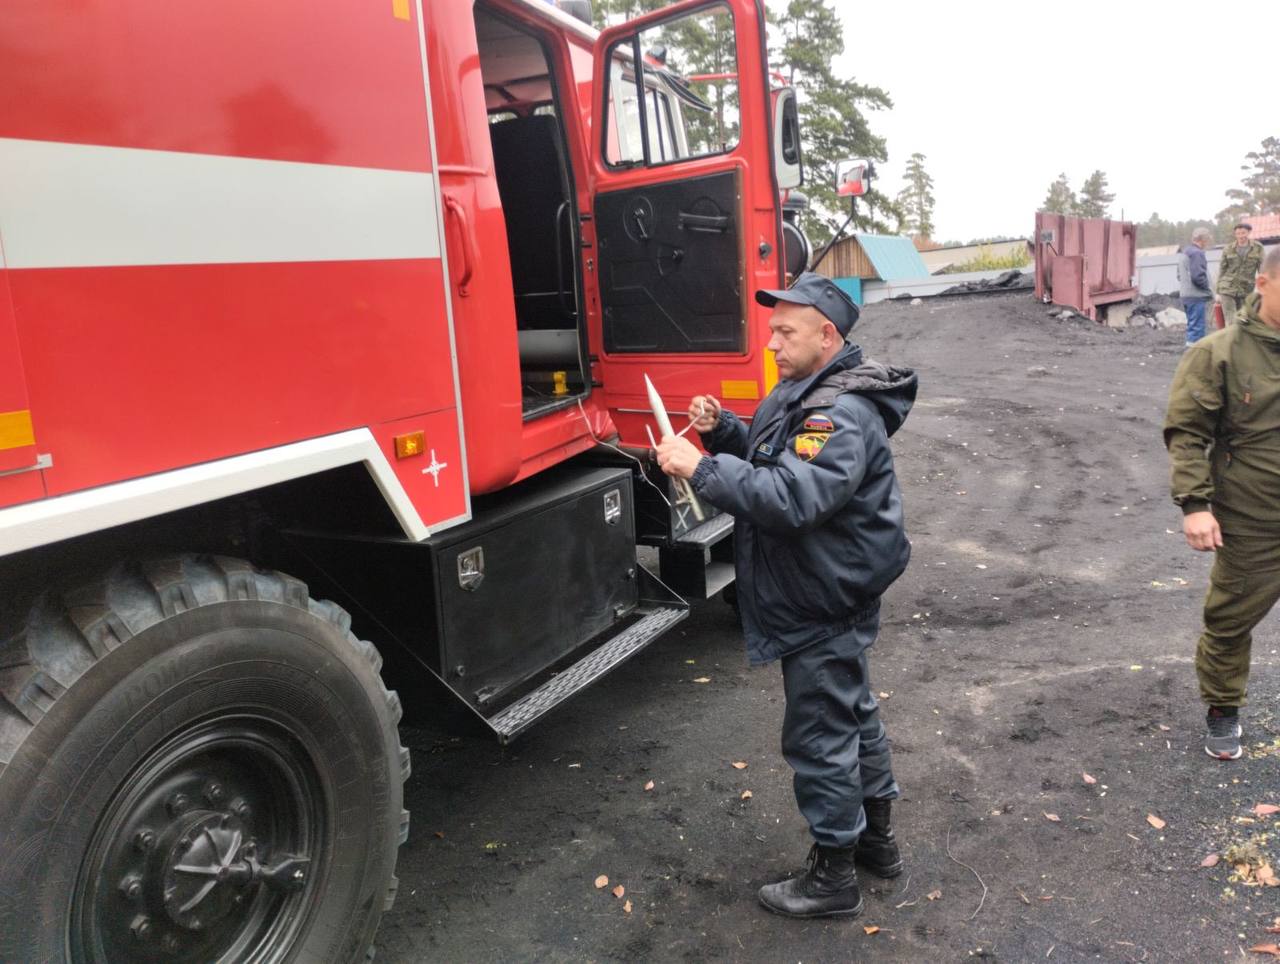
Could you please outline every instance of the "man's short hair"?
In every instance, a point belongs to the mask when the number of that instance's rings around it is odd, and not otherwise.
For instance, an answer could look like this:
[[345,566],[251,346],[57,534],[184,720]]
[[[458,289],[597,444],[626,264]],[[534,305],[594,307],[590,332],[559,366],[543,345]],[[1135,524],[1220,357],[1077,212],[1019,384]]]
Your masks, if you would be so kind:
[[1192,231],[1191,238],[1193,242],[1197,241],[1203,238],[1213,240],[1213,234],[1212,230],[1206,227],[1198,227]]
[[1280,275],[1280,245],[1273,247],[1266,253],[1261,268],[1261,273],[1266,275],[1270,278],[1274,278]]
[[1252,232],[1252,224],[1241,222],[1234,225],[1233,230],[1238,230],[1242,229],[1248,232]]

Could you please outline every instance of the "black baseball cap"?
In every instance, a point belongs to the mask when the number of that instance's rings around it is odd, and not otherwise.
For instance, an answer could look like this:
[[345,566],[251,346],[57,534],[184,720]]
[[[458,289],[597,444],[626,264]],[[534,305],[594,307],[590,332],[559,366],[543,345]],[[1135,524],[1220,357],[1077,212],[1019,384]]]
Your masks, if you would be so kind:
[[759,289],[755,295],[756,302],[767,307],[773,307],[780,301],[814,307],[830,320],[842,336],[847,336],[858,319],[860,312],[858,306],[832,280],[814,272],[804,272],[797,277],[789,289],[777,290]]

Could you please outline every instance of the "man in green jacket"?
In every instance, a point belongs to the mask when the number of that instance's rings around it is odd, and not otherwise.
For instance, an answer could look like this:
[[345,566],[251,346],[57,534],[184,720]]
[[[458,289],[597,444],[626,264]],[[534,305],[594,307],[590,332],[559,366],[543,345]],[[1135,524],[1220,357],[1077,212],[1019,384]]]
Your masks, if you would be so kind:
[[1239,708],[1245,704],[1253,629],[1280,598],[1280,251],[1277,247],[1264,258],[1254,294],[1244,301],[1239,324],[1230,325],[1187,348],[1173,379],[1163,435],[1171,459],[1173,500],[1184,512],[1184,534],[1192,549],[1216,552],[1204,609],[1204,628],[1197,645],[1196,666],[1202,699],[1208,706],[1205,750],[1212,757],[1231,761],[1242,756]]
[[1254,280],[1260,269],[1264,255],[1264,247],[1258,242],[1250,240],[1251,225],[1241,222],[1234,227],[1235,244],[1228,244],[1223,250],[1216,289],[1217,300],[1222,305],[1225,323],[1227,327],[1237,320],[1237,315],[1244,301],[1254,290]]

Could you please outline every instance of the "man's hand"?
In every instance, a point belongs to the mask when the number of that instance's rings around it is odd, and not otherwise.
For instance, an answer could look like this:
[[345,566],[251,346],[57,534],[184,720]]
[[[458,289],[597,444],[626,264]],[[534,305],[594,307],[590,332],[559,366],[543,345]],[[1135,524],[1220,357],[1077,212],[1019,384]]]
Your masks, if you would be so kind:
[[712,396],[700,396],[693,397],[690,404],[689,415],[694,424],[695,430],[702,434],[706,434],[712,432],[718,424],[721,408],[720,403]]
[[1186,514],[1183,519],[1185,537],[1189,546],[1197,551],[1213,551],[1223,545],[1223,540],[1220,526],[1211,511],[1199,511]]
[[692,477],[703,454],[686,438],[674,436],[665,436],[659,443],[656,450],[658,465],[664,473],[670,476],[687,479]]

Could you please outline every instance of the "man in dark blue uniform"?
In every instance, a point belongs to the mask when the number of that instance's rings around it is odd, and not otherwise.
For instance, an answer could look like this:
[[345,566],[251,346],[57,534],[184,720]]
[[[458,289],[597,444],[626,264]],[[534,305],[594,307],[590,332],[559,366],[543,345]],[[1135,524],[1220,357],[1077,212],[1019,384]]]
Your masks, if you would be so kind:
[[916,396],[915,373],[864,359],[860,348],[845,341],[858,316],[858,308],[831,280],[805,272],[789,290],[756,292],[757,302],[774,308],[768,350],[774,352],[781,381],[757,409],[750,428],[708,396],[694,398],[689,409],[710,455],[704,455],[687,439],[666,436],[657,448],[658,463],[667,474],[688,479],[699,497],[735,517],[737,592],[749,657],[753,665],[781,660],[786,702],[781,749],[793,770],[796,800],[815,841],[805,873],[759,890],[760,901],[770,910],[796,918],[858,913],[863,907],[854,864],[883,877],[897,876],[903,865],[890,823],[890,801],[900,794],[891,770],[889,745],[869,678],[868,652],[879,630],[879,597],[906,567],[910,552],[888,438],[903,422]]

